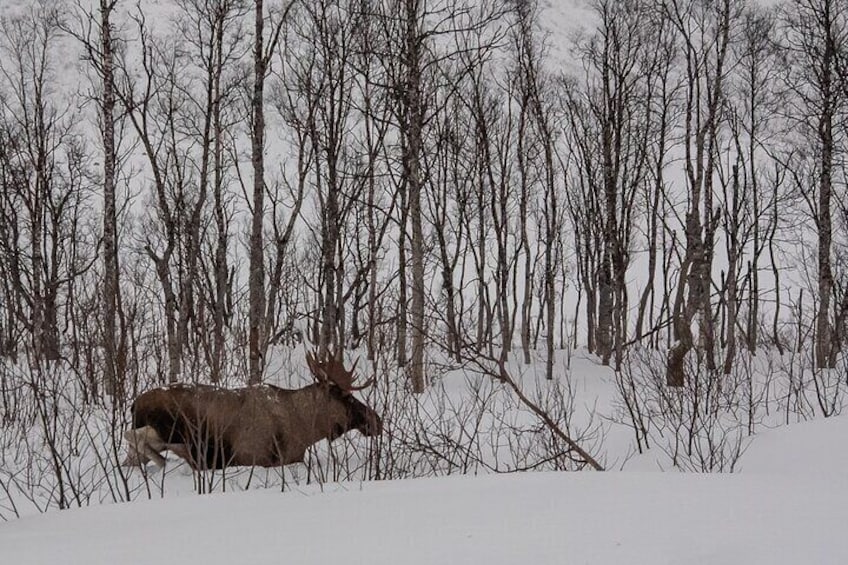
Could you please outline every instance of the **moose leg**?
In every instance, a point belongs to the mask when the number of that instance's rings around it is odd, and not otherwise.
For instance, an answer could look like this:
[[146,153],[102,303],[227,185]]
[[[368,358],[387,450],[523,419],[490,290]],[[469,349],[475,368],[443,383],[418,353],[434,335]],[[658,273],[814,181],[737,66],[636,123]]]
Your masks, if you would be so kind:
[[193,458],[187,445],[185,444],[168,444],[164,447],[169,450],[177,456],[185,461],[195,470],[200,470]]
[[128,467],[145,465],[150,459],[140,453],[140,449],[139,443],[141,440],[137,438],[135,430],[128,430],[123,433],[125,439],[127,442],[127,455],[121,465]]
[[140,466],[145,464],[152,460],[160,468],[165,466],[165,458],[159,453],[167,447],[153,427],[145,426],[140,428],[126,431],[124,435],[129,444],[128,454],[123,464],[127,466]]

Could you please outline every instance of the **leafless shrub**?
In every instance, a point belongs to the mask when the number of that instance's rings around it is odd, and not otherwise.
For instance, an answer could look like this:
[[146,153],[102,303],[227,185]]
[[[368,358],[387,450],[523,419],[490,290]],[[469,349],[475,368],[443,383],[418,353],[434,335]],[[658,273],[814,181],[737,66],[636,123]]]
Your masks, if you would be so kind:
[[780,392],[779,401],[783,424],[809,420],[818,417],[828,417],[840,414],[845,404],[848,391],[848,369],[844,355],[842,365],[831,369],[816,369],[813,357],[814,353],[811,347],[790,348],[776,359],[774,368],[777,378],[777,388]]
[[753,380],[751,370],[734,370],[730,375],[722,376],[708,372],[698,360],[691,357],[687,360],[684,387],[667,387],[665,360],[655,352],[643,349],[633,349],[628,352],[622,370],[615,376],[619,395],[616,420],[634,429],[640,451],[653,447],[664,453],[673,466],[686,471],[711,472],[733,471],[744,450],[746,443],[745,437],[758,420],[762,397],[762,387]]

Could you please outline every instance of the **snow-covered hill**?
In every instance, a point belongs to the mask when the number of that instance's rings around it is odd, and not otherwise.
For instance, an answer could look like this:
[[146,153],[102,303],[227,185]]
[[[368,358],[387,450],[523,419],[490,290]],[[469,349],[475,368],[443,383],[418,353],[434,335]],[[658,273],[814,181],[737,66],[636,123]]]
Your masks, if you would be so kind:
[[[233,564],[311,563],[426,564],[464,563],[509,564],[738,564],[848,564],[848,540],[843,531],[848,519],[848,474],[842,473],[848,418],[838,418],[776,430],[754,441],[741,474],[611,473],[533,473],[338,485],[289,492],[255,491],[95,507],[31,517],[0,525],[0,553],[3,563],[89,565],[173,563]],[[832,469],[824,479],[818,470]]]

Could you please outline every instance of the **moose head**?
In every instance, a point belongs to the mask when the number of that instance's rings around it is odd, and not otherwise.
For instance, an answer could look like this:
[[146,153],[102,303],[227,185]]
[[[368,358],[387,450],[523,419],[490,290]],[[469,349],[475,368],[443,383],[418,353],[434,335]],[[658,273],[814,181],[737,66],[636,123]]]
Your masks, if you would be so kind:
[[[316,352],[306,352],[307,366],[318,384],[326,388],[330,395],[345,404],[349,417],[350,429],[356,429],[366,436],[374,436],[382,434],[382,419],[374,410],[354,397],[352,393],[372,386],[375,381],[374,377],[359,385],[355,384],[356,379],[355,372],[358,358],[349,371],[335,355],[328,355],[324,361],[319,361]],[[339,430],[343,432],[348,430]]]

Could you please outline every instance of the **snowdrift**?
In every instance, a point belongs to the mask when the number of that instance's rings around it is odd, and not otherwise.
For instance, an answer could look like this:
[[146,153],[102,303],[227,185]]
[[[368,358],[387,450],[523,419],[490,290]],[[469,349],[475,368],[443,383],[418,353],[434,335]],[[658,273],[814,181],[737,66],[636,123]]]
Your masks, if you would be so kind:
[[848,475],[842,471],[846,457],[841,447],[848,432],[848,418],[835,418],[761,434],[745,455],[742,474],[621,473],[536,473],[458,477],[315,487],[282,493],[270,490],[169,499],[89,508],[24,518],[0,526],[0,544],[4,563],[131,564],[199,562],[208,565],[239,563],[272,563],[323,564],[338,562],[380,564],[509,563],[674,564],[848,564],[848,540],[843,529],[848,520]]

